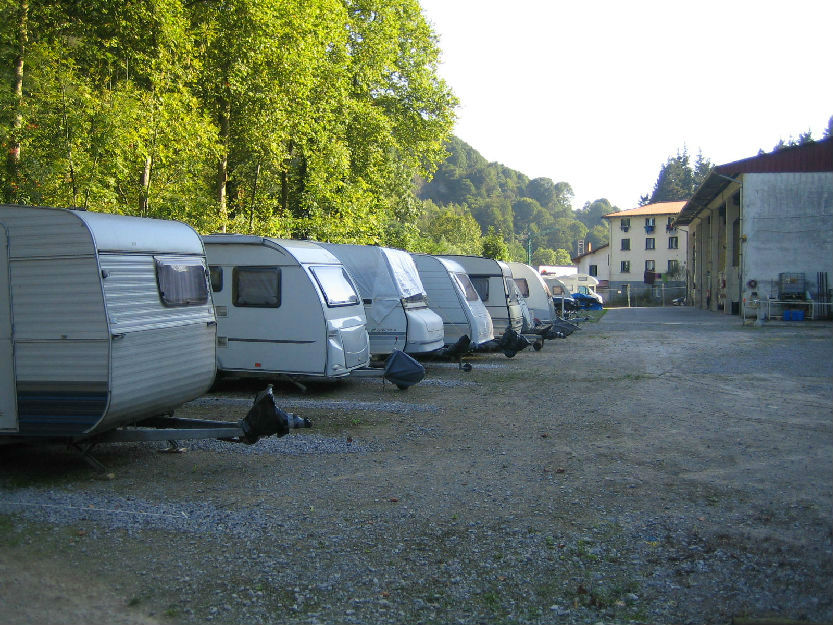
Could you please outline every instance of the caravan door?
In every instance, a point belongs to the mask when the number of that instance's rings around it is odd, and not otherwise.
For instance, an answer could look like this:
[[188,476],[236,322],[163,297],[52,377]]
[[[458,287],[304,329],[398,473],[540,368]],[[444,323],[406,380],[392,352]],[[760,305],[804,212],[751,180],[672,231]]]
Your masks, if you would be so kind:
[[11,299],[10,294],[8,242],[7,232],[4,226],[0,223],[0,292],[1,296],[0,301],[0,431],[18,431],[17,420],[16,390],[12,341]]

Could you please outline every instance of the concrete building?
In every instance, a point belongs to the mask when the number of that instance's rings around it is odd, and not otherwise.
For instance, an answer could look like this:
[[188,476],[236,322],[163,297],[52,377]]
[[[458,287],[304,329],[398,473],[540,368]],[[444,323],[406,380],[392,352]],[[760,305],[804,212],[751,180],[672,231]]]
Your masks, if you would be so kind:
[[609,223],[609,237],[608,258],[610,303],[628,303],[635,305],[647,303],[646,299],[657,300],[650,303],[659,303],[683,296],[685,292],[686,232],[674,223],[686,201],[656,203],[602,216]]
[[[701,308],[751,316],[753,307],[760,301],[770,315],[780,314],[786,306],[794,307],[798,301],[805,301],[804,310],[811,315],[830,311],[809,302],[829,302],[829,278],[833,272],[833,139],[828,139],[718,166],[711,173],[684,207],[674,223],[679,227],[687,227],[690,233],[687,256],[689,302]],[[788,305],[776,303],[788,300]]]
[[577,268],[578,273],[583,273],[598,279],[600,288],[607,288],[610,274],[609,267],[609,244],[605,244],[594,250],[590,250],[572,259]]

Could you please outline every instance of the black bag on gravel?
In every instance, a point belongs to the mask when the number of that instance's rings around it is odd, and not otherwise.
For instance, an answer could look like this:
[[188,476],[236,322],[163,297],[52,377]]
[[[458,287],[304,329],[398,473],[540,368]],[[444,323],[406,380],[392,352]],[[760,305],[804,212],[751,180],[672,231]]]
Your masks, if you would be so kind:
[[405,389],[420,382],[425,376],[425,369],[419,362],[407,354],[399,350],[395,350],[388,358],[385,363],[383,378],[395,384],[399,389]]

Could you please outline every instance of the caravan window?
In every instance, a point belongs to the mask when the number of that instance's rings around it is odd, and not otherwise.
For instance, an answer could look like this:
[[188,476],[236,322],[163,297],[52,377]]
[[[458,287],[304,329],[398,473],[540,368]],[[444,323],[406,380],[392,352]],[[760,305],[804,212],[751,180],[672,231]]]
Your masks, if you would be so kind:
[[486,302],[489,298],[489,276],[470,276],[471,282],[474,288],[482,301]]
[[529,286],[527,280],[524,278],[514,278],[515,282],[521,294],[524,298],[528,298],[530,293],[529,292]]
[[514,302],[518,301],[517,295],[519,290],[515,286],[514,280],[512,278],[504,277],[505,293],[508,298],[508,302]]
[[317,266],[310,269],[318,284],[325,298],[327,305],[330,307],[353,305],[359,304],[359,298],[348,277],[343,267],[339,266]]
[[216,293],[222,291],[223,285],[223,268],[220,266],[210,266],[209,269],[210,278],[211,290]]
[[467,273],[461,272],[452,274],[457,281],[465,295],[467,301],[478,301],[480,298]]
[[205,305],[208,301],[208,287],[206,269],[201,259],[193,258],[154,257],[158,290],[163,305],[169,307],[179,307],[197,305]]
[[248,267],[234,267],[233,272],[233,304],[238,307],[249,307],[278,308],[281,304],[281,273],[279,267],[273,266],[250,266]]

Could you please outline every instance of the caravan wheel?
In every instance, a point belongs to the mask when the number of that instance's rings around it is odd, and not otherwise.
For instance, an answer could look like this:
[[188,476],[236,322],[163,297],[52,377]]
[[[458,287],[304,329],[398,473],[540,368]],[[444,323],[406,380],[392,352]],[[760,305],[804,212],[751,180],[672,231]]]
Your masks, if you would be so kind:
[[543,347],[543,341],[535,341],[537,342],[533,343],[533,347],[534,351],[540,351]]

